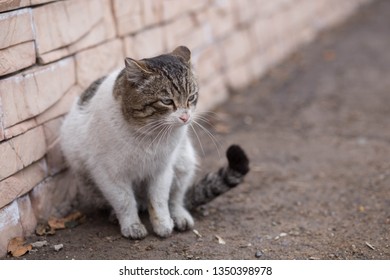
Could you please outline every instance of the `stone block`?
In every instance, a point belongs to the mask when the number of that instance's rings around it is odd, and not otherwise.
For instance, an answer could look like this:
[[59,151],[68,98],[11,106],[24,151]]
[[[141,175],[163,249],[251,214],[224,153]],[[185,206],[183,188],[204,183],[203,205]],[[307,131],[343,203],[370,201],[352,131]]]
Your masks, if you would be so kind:
[[129,34],[134,33],[142,29],[144,25],[143,20],[142,12],[143,8],[142,0],[113,0],[112,5],[113,3],[113,9],[116,21],[117,30],[118,36],[123,36]]
[[65,115],[70,109],[77,96],[79,96],[82,92],[83,91],[81,87],[77,85],[76,85],[71,88],[62,96],[60,100],[57,101],[57,102],[35,118],[37,124],[39,125],[63,115]]
[[[0,119],[0,142],[4,140],[5,139],[5,135],[3,126],[1,122],[1,117]],[[1,113],[1,106],[0,108],[0,115]]]
[[50,2],[57,1],[59,0],[29,0],[31,1],[31,5],[36,5]]
[[18,205],[16,201],[15,201],[10,204],[0,209],[0,257],[7,255],[7,247],[10,240],[15,237],[23,235],[23,230],[22,226],[20,222],[20,218]]
[[45,5],[39,6],[33,9],[34,25],[36,33],[36,42],[37,50],[39,55],[49,52],[74,43],[88,34],[88,32],[104,18],[104,14],[103,1],[93,0],[86,0],[82,1],[74,0],[62,1],[55,2]]
[[68,56],[80,51],[97,45],[103,42],[114,38],[116,34],[115,25],[114,19],[111,11],[110,2],[101,0],[103,9],[103,17],[94,25],[91,28],[86,34],[73,43],[69,45],[39,55],[39,63],[44,64],[57,60],[63,57]]
[[62,216],[68,213],[71,209],[71,204],[75,197],[77,192],[77,187],[73,176],[67,171],[58,174],[54,176],[49,178],[37,186],[29,193],[32,206],[34,213],[38,220],[47,220],[51,216]]
[[23,229],[23,235],[26,236],[30,235],[34,232],[37,225],[37,220],[34,214],[29,196],[28,194],[25,195],[17,199],[18,209],[19,210],[20,222]]
[[72,87],[75,83],[75,67],[73,58],[68,58],[63,60],[44,66],[34,68],[0,81],[0,97],[2,105],[3,115],[3,121],[4,129],[42,113],[60,99],[64,93]]
[[162,27],[158,27],[146,30],[143,32],[131,37],[126,37],[124,41],[125,43],[125,47],[126,53],[133,53],[136,59],[146,58],[158,55],[164,52],[165,48],[163,35],[163,31]]
[[193,12],[199,10],[206,7],[209,2],[208,0],[187,1],[177,0],[172,0],[168,1],[162,1],[162,13],[163,21],[168,21],[181,16],[184,14],[188,14],[189,12]]
[[243,88],[249,85],[249,84],[253,79],[252,73],[250,68],[249,61],[245,63],[238,63],[232,66],[228,69],[227,70],[225,74],[226,80],[226,82],[229,87],[230,88],[234,90],[238,90]]
[[[245,24],[252,21],[258,14],[261,9],[256,9],[256,4],[260,3],[265,1],[260,1],[246,0],[238,1],[230,0],[230,2],[232,6],[231,12],[235,14],[235,20],[236,20],[238,24]],[[270,1],[273,2],[282,2],[280,1]]]
[[8,0],[4,1],[0,1],[0,12],[3,12],[16,9],[27,6],[29,6],[31,0]]
[[215,107],[216,105],[220,104],[228,98],[228,93],[226,85],[224,80],[222,76],[218,76],[214,79],[210,79],[207,83],[201,83],[200,86],[199,100],[197,106],[197,112],[205,112]]
[[24,168],[28,166],[32,163],[40,159],[45,155],[46,151],[46,146],[44,134],[42,127],[37,127],[23,134],[16,137],[0,143],[0,152],[1,156],[0,161],[0,181],[14,174]]
[[66,167],[65,163],[65,159],[62,154],[60,142],[60,128],[64,119],[61,117],[49,121],[43,125],[46,140],[47,148],[47,152],[46,157],[49,175],[53,175],[61,171]]
[[7,128],[4,131],[5,139],[9,139],[17,136],[37,126],[37,121],[33,118],[32,118],[23,122]]
[[0,76],[3,75],[9,74],[18,70],[25,68],[34,64],[36,60],[35,49],[34,44],[31,40],[30,42],[26,42],[4,49],[0,49]]
[[162,0],[130,0],[132,1],[124,0],[113,0],[113,7],[116,23],[118,34],[119,36],[123,36],[136,33],[147,27],[161,23],[162,19]]
[[221,50],[224,57],[224,60],[227,66],[229,67],[241,61],[247,57],[251,55],[252,48],[251,39],[248,32],[245,30],[241,30],[234,33],[221,42],[220,45]]
[[32,25],[32,16],[31,9],[27,8],[19,10],[0,14],[0,34],[2,34],[0,37],[0,50],[17,44],[34,40],[34,35]]
[[174,20],[174,21],[163,26],[164,30],[163,30],[166,48],[167,50],[173,49],[177,46],[182,45],[188,45],[184,37],[189,36],[194,28],[196,22],[190,16],[186,15]]
[[145,27],[152,25],[160,23],[162,20],[162,9],[163,1],[161,0],[143,0],[142,3],[142,11],[143,23]]
[[120,67],[124,67],[124,56],[122,46],[122,42],[118,39],[116,39],[78,53],[74,56],[77,64],[76,75],[77,73],[77,83],[85,90],[92,82],[101,77],[108,74],[112,71]]
[[197,13],[196,17],[197,17],[198,22],[205,24],[210,26],[211,31],[214,38],[222,38],[235,30],[236,26],[235,10],[233,8],[232,1],[216,1],[213,5],[201,12]]
[[211,79],[215,78],[215,76],[220,75],[223,68],[222,58],[218,47],[214,45],[210,45],[210,46],[201,51],[198,55],[193,58],[193,62],[196,74],[198,78],[201,83],[206,82]]

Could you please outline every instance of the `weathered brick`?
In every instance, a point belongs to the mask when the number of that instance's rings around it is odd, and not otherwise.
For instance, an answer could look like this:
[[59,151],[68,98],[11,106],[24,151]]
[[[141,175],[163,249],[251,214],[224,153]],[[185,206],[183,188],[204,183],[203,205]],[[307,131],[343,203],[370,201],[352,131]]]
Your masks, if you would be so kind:
[[113,8],[115,16],[118,35],[121,36],[133,33],[138,31],[142,29],[144,25],[143,21],[142,12],[142,0],[134,0],[130,1],[126,0],[113,0]]
[[56,118],[60,116],[64,115],[68,112],[76,97],[80,95],[82,93],[82,89],[80,86],[76,85],[71,88],[62,96],[60,100],[59,100],[49,108],[35,118],[37,125],[42,124],[48,121]]
[[64,57],[97,45],[103,42],[114,38],[116,34],[114,19],[112,15],[111,9],[109,1],[99,0],[102,1],[103,17],[94,25],[91,28],[88,32],[79,39],[73,43],[64,47],[50,51],[39,56],[39,62],[42,64],[46,64]]
[[159,0],[143,0],[142,3],[142,9],[143,25],[148,26],[159,23],[162,21],[162,5],[163,1]]
[[23,229],[21,224],[18,206],[16,200],[10,204],[0,209],[0,256],[5,256],[7,253],[7,247],[10,240],[15,237],[23,235]]
[[103,12],[104,11],[102,1],[92,0],[76,1],[78,0],[72,0],[68,1],[60,1],[37,7],[33,9],[34,24],[36,33],[36,40],[37,50],[40,55],[48,52],[74,43],[78,40],[87,35],[90,30],[104,17]]
[[247,63],[237,63],[229,68],[226,73],[226,81],[229,87],[236,90],[241,89],[248,85],[253,79],[253,77],[249,67],[248,67]]
[[46,156],[49,175],[53,175],[59,172],[65,168],[65,160],[61,151],[60,140],[60,128],[64,119],[61,116],[60,118],[54,119],[48,122],[43,125],[46,141],[47,148],[47,152]]
[[188,34],[192,32],[193,28],[195,27],[195,23],[194,19],[187,15],[188,16],[183,16],[177,19],[176,19],[170,23],[165,25],[163,28],[164,36],[166,47],[169,51],[169,49],[174,49],[176,46],[181,45],[187,45],[187,43],[183,37],[188,35]]
[[204,112],[209,110],[226,100],[228,96],[228,92],[224,80],[221,76],[218,76],[214,79],[212,79],[205,83],[200,84],[200,93],[199,101],[197,105],[197,112]]
[[31,5],[36,5],[50,2],[57,1],[59,0],[29,0],[31,1]]
[[209,46],[198,54],[193,57],[193,62],[196,73],[198,78],[201,83],[206,82],[211,79],[215,78],[216,75],[220,75],[223,67],[221,54],[217,46]]
[[235,31],[236,24],[235,11],[233,8],[232,1],[217,1],[210,7],[199,13],[197,13],[197,17],[198,21],[204,24],[208,24],[214,38],[222,38],[228,34]]
[[200,0],[194,1],[188,2],[190,1],[175,0],[171,0],[169,1],[162,1],[163,19],[164,21],[168,21],[176,17],[178,17],[189,12],[199,10],[203,8],[208,4],[208,0]]
[[8,177],[22,169],[30,165],[31,163],[40,159],[45,155],[46,151],[46,146],[44,134],[42,127],[37,127],[23,134],[16,137],[0,143],[0,181]]
[[259,52],[263,51],[273,44],[274,39],[274,35],[272,31],[270,29],[272,28],[270,24],[270,18],[266,18],[260,17],[254,21],[250,27],[249,32],[251,37],[255,40],[253,48],[255,52]]
[[23,229],[23,235],[26,236],[30,235],[34,232],[37,225],[37,220],[34,214],[29,196],[30,195],[26,194],[21,197],[18,198],[17,201],[20,219],[20,222]]
[[71,208],[71,204],[75,197],[77,192],[77,187],[74,180],[74,176],[67,171],[58,174],[53,177],[49,178],[37,186],[29,193],[32,206],[34,213],[38,220],[47,220],[51,216],[62,216],[68,212]]
[[32,0],[7,0],[5,1],[0,1],[0,12],[2,12],[19,8],[24,7],[30,5],[30,1]]
[[37,126],[37,122],[36,119],[32,118],[23,122],[7,128],[4,131],[5,139],[9,139],[19,135]]
[[[1,121],[1,117],[0,119],[0,141],[3,141],[5,139],[5,135],[3,126]],[[1,105],[0,107],[0,115],[1,113]]]
[[34,43],[32,41],[30,42],[20,43],[20,44],[0,50],[0,76],[8,74],[27,67],[33,65],[36,60]]
[[0,14],[0,50],[17,44],[34,40],[34,36],[32,26],[32,22],[31,9],[28,8],[19,10]]
[[124,41],[125,43],[125,47],[126,53],[134,53],[135,57],[138,59],[142,58],[149,57],[161,54],[165,49],[163,38],[163,31],[162,27],[157,27],[155,28],[149,29],[143,32],[131,37],[126,37]]
[[233,65],[249,56],[251,54],[252,46],[250,37],[248,31],[244,30],[241,30],[234,33],[219,44],[222,52],[224,56],[224,60],[227,66]]
[[117,40],[110,41],[96,47],[77,53],[75,56],[77,67],[76,71],[77,75],[77,80],[78,84],[84,89],[88,87],[93,81],[109,73],[115,69],[124,66],[124,57],[121,40],[117,39]]
[[[240,24],[248,23],[254,19],[262,8],[258,9],[256,9],[255,5],[264,1],[243,0],[239,1],[230,0],[229,2],[230,2],[232,6],[232,10],[231,12],[235,14],[236,21]],[[268,1],[271,2],[282,2],[280,1]]]
[[75,84],[75,67],[73,58],[68,58],[58,62],[29,70],[6,79],[0,80],[0,95],[3,113],[3,121],[4,129],[15,124],[35,116],[44,111],[55,103],[68,90]]

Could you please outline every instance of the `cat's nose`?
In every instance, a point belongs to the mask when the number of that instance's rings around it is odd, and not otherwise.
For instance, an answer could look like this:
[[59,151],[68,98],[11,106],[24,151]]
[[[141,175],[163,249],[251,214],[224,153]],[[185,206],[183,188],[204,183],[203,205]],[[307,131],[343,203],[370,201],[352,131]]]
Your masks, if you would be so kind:
[[189,119],[189,114],[188,113],[184,113],[178,118],[184,123],[186,123]]

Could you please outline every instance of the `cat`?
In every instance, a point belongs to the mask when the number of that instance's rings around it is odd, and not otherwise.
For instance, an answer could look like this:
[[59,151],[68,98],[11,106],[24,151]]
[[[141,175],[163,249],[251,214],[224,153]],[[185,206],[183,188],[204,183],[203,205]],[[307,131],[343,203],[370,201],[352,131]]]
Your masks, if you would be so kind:
[[134,239],[143,239],[148,233],[138,215],[140,209],[147,210],[154,233],[161,237],[168,237],[175,227],[179,232],[193,228],[195,222],[188,210],[207,202],[241,183],[249,170],[249,161],[244,151],[237,145],[231,146],[227,152],[228,164],[217,172],[208,174],[196,184],[192,184],[197,166],[197,158],[188,131],[195,117],[195,110],[198,99],[198,85],[191,67],[191,51],[186,47],[180,46],[171,52],[154,57],[137,60],[130,58],[125,58],[125,67],[95,81],[73,104],[61,127],[61,145],[64,156],[71,171],[77,179],[86,200],[92,200],[96,189],[103,200],[96,204],[107,202],[113,209],[119,222],[122,235]]

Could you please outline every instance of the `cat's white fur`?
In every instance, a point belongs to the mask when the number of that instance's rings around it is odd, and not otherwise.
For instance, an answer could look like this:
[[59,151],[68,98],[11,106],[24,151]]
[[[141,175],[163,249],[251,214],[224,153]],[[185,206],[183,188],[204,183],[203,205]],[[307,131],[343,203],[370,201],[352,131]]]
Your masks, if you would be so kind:
[[[149,137],[156,137],[157,131],[154,135],[143,138],[134,136],[137,129],[131,127],[122,114],[120,103],[113,97],[113,89],[119,70],[107,76],[85,108],[81,109],[76,100],[63,124],[61,132],[61,144],[68,163],[77,176],[80,171],[86,170],[109,203],[113,207],[120,224],[122,234],[127,237],[136,238],[144,238],[147,234],[147,230],[141,222],[138,215],[138,209],[143,206],[147,207],[154,232],[158,235],[164,237],[170,235],[175,225],[180,231],[193,227],[194,221],[190,214],[183,206],[184,194],[192,182],[197,163],[195,151],[187,134],[187,125],[191,120],[191,112],[178,110],[170,115],[168,121],[173,123],[170,133],[162,134],[154,141]],[[190,116],[190,120],[185,124],[178,118],[184,113]]]

